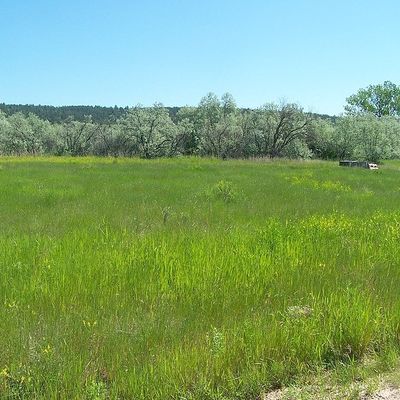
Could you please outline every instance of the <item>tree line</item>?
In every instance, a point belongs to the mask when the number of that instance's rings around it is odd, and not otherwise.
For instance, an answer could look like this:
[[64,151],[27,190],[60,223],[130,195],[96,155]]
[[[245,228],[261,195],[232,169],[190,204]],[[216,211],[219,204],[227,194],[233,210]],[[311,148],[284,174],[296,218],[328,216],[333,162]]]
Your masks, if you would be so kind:
[[158,102],[151,107],[137,106],[125,109],[117,117],[110,120],[95,121],[91,116],[85,116],[80,120],[68,117],[56,122],[51,122],[32,113],[25,114],[21,112],[7,114],[0,110],[0,155],[62,155],[81,156],[88,155],[111,156],[137,156],[145,158],[168,157],[179,155],[213,156],[223,158],[278,157],[336,159],[349,158],[366,159],[372,161],[400,157],[400,88],[388,81],[381,85],[370,86],[347,99],[346,114],[335,118],[324,118],[304,111],[300,105],[286,102],[266,104],[256,109],[239,109],[230,93],[219,97],[211,93],[202,98],[197,107],[183,107],[172,111]]
[[[2,111],[8,116],[19,112],[25,115],[31,113],[36,115],[40,118],[53,123],[59,123],[63,122],[68,118],[73,117],[76,121],[84,122],[89,114],[92,118],[92,121],[96,123],[106,123],[111,121],[115,121],[124,115],[129,108],[130,107],[122,107],[114,106],[114,107],[82,105],[68,106],[32,105],[34,104],[12,104],[0,103],[0,111]],[[173,119],[180,107],[166,107]]]
[[124,115],[128,108],[129,107],[120,107],[116,106],[112,107],[94,106],[58,106],[23,104],[10,104],[0,103],[0,111],[3,111],[7,116],[20,112],[27,116],[30,113],[37,115],[40,118],[53,123],[61,123],[72,116],[75,120],[83,122],[89,114],[94,122],[103,123],[116,120]]

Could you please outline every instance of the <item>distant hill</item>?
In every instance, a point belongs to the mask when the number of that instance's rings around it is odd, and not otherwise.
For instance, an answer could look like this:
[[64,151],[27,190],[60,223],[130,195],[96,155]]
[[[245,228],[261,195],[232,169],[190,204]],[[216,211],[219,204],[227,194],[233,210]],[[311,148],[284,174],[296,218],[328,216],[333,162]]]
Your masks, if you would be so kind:
[[[116,106],[112,107],[96,106],[62,106],[34,105],[28,104],[24,105],[18,104],[10,104],[0,103],[0,110],[9,115],[10,115],[20,112],[24,114],[32,113],[36,115],[40,118],[52,122],[60,123],[71,117],[78,121],[83,121],[86,115],[87,116],[91,115],[94,122],[101,123],[111,122],[116,120],[125,114],[129,107],[120,107]],[[181,107],[166,107],[168,110],[172,119],[174,118]],[[324,114],[312,114],[324,119],[329,119],[334,121],[336,117]]]
[[91,115],[94,121],[102,123],[115,120],[122,116],[126,112],[127,108],[120,107],[84,106],[64,106],[34,105],[20,105],[0,103],[0,110],[4,112],[8,115],[11,115],[18,112],[22,112],[24,114],[32,113],[36,115],[40,118],[52,122],[61,122],[72,116],[75,120],[82,121],[84,120],[85,116]]

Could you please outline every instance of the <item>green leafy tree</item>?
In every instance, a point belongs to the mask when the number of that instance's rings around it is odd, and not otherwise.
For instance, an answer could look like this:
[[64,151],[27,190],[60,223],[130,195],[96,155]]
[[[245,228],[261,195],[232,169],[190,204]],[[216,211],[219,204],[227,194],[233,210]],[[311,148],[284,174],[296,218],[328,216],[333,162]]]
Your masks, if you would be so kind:
[[350,114],[367,113],[373,113],[376,117],[389,116],[400,116],[400,87],[389,81],[385,81],[383,84],[371,85],[363,89],[359,89],[357,93],[347,98],[347,104],[345,107],[346,112]]

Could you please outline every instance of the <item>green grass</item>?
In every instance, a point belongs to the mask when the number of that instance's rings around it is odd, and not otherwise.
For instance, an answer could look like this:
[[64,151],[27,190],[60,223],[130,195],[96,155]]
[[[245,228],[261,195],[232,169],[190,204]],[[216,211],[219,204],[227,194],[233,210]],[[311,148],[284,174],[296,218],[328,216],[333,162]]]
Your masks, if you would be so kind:
[[255,399],[264,391],[292,383],[309,374],[361,364],[367,356],[383,361],[398,353],[400,342],[400,211],[400,162],[388,162],[378,171],[341,168],[330,162],[276,162],[203,160],[195,158],[146,161],[133,159],[63,158],[1,158],[0,169],[0,398],[31,399],[214,399]]

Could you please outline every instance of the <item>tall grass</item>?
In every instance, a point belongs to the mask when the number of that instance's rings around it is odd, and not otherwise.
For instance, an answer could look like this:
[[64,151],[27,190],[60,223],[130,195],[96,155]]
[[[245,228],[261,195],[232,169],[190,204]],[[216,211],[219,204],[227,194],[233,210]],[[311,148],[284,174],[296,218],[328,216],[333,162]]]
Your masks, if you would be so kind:
[[[263,391],[292,382],[296,377],[324,368],[361,361],[366,356],[382,357],[398,350],[400,337],[400,248],[400,228],[398,164],[390,163],[378,173],[362,170],[342,169],[331,163],[266,163],[188,159],[151,161],[83,159],[10,159],[0,161],[0,398],[74,399],[256,399]],[[221,187],[229,189],[229,202],[220,195]]]

